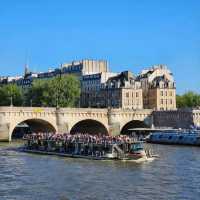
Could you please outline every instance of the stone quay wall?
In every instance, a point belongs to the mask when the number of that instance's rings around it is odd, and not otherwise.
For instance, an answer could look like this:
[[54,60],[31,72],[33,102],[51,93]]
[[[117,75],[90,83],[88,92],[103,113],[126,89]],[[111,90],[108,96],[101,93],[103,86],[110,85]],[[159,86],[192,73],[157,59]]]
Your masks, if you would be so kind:
[[165,111],[154,111],[153,114],[153,120],[154,126],[159,127],[166,127],[179,128],[188,129],[192,127],[193,126],[200,126],[200,109],[179,109],[181,110]]

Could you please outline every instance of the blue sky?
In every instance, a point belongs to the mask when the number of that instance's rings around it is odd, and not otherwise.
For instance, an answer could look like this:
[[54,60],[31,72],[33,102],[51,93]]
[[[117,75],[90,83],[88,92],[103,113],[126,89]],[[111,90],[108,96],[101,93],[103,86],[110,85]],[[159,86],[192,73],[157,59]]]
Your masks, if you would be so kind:
[[137,74],[144,68],[159,63],[167,64],[174,74],[176,80],[178,93],[182,93],[188,90],[193,90],[200,93],[200,1],[196,0],[169,0],[165,1],[157,0],[59,0],[16,0],[0,1],[0,75],[11,75],[22,74],[27,57],[32,70],[40,71],[44,71],[57,66],[61,63],[83,58],[104,59],[108,60],[112,71],[120,71],[128,69]]

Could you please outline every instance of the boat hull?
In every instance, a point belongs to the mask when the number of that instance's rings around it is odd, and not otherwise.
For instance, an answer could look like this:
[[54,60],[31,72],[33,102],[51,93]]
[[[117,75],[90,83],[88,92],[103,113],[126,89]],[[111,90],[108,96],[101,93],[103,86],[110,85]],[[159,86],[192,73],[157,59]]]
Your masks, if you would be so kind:
[[151,134],[146,140],[146,142],[151,143],[162,144],[179,145],[185,145],[200,146],[200,135],[198,134],[191,134],[173,133],[153,133],[155,134]]
[[123,158],[111,157],[112,156],[107,157],[103,156],[102,157],[94,156],[87,156],[83,155],[71,154],[56,152],[47,151],[35,150],[28,149],[24,148],[20,148],[19,151],[27,153],[37,154],[44,155],[52,155],[61,157],[76,158],[80,158],[92,160],[114,160],[131,161],[137,161],[139,162],[148,160],[146,156],[142,157],[134,157],[130,158],[132,157]]

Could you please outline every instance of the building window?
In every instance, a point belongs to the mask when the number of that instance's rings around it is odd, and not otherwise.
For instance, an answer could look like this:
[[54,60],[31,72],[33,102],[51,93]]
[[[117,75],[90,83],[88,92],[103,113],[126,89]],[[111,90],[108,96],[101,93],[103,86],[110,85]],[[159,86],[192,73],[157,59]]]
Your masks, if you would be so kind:
[[163,96],[163,91],[162,92],[161,90],[160,95]]
[[136,97],[139,97],[139,95],[137,91],[136,93]]
[[127,91],[126,96],[127,97],[129,97],[129,93]]
[[160,101],[163,106],[163,99],[160,100],[162,101]]

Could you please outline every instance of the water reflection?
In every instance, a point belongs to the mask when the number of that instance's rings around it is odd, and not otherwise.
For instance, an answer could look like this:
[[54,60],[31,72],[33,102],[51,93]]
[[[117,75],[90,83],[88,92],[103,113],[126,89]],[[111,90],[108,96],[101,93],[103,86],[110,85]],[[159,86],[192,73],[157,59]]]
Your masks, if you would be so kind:
[[141,164],[117,161],[93,161],[81,159],[65,158],[61,158],[53,156],[42,156],[31,154],[21,153],[14,151],[6,150],[7,147],[11,148],[17,144],[0,144],[0,200],[7,200],[36,200],[44,199],[53,200],[57,199],[64,200],[114,200],[135,199],[139,200],[160,199],[168,200],[187,199],[198,200],[200,195],[200,167],[200,148],[196,147],[184,147],[161,145],[152,145],[154,151],[159,152],[161,157],[155,161]]

